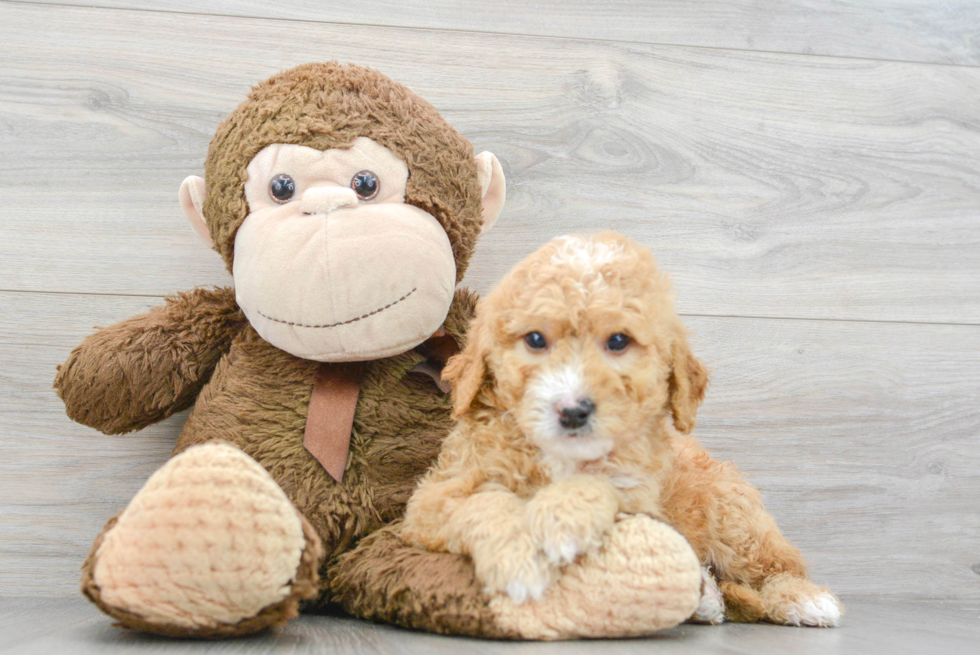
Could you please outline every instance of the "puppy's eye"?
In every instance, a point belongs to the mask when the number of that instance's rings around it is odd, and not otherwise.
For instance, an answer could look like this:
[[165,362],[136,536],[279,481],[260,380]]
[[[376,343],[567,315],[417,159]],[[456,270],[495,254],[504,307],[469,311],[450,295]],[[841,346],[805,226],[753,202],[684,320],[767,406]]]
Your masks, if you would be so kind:
[[607,349],[614,352],[619,352],[625,350],[630,345],[631,341],[627,335],[622,333],[617,333],[610,336],[606,344]]
[[368,170],[362,170],[354,175],[350,185],[360,199],[365,200],[370,200],[377,196],[380,189],[380,182],[374,173]]
[[290,201],[296,193],[296,185],[294,180],[291,176],[284,174],[279,174],[271,180],[269,188],[270,195],[274,201],[280,204],[284,204]]
[[547,346],[547,342],[543,334],[535,331],[527,334],[524,338],[526,345],[532,350],[544,350]]

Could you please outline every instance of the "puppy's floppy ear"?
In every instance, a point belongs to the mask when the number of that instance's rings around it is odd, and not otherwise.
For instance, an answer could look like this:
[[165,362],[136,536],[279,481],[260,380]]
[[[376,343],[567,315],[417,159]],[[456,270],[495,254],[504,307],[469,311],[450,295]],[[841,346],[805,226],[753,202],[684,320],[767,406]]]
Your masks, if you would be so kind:
[[693,356],[684,333],[679,333],[672,348],[672,369],[669,381],[669,403],[676,429],[687,435],[695,427],[697,410],[702,401],[708,381],[708,372],[705,366]]
[[490,347],[490,331],[483,316],[477,316],[470,325],[466,339],[466,346],[461,352],[449,359],[442,372],[442,378],[452,385],[453,409],[452,418],[458,418],[467,413],[473,404],[480,390],[488,380],[488,374],[485,357]]

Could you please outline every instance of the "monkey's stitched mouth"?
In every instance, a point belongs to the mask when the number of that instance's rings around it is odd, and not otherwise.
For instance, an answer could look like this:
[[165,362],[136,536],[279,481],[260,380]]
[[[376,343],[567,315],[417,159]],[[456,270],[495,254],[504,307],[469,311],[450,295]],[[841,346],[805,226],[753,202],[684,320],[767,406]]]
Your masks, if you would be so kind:
[[275,322],[293,326],[309,328],[332,328],[353,323],[380,313],[393,306],[403,301],[413,294],[417,289],[417,287],[411,290],[400,298],[382,307],[370,312],[354,318],[329,324],[315,325],[301,323],[283,320],[267,315],[259,310],[256,310],[258,314],[267,319]]

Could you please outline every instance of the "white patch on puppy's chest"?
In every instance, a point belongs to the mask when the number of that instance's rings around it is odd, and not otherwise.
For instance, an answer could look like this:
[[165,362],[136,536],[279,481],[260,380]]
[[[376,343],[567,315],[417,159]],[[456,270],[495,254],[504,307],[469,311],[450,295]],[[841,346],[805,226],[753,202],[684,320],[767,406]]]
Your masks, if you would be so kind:
[[644,483],[636,477],[627,473],[609,474],[608,479],[612,485],[618,489],[632,489],[640,486]]
[[552,483],[569,477],[578,471],[578,467],[577,462],[552,456],[543,452],[540,457],[541,466],[547,472]]

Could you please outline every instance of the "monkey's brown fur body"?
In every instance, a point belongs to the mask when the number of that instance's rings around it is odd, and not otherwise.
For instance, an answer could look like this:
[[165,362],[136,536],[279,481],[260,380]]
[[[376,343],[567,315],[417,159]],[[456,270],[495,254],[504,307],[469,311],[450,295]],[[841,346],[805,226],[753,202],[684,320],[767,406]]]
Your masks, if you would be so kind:
[[[303,435],[317,362],[295,358],[260,339],[236,309],[232,289],[200,289],[170,298],[167,305],[96,333],[74,351],[55,380],[71,418],[110,434],[132,431],[186,408],[198,396],[173,453],[217,439],[235,445],[266,468],[314,530],[325,550],[319,570],[306,566],[303,591],[261,617],[211,631],[187,631],[156,625],[103,603],[92,580],[93,556],[85,564],[83,588],[91,600],[126,626],[171,635],[224,636],[280,624],[296,616],[299,600],[339,601],[355,612],[371,607],[381,615],[424,629],[458,631],[423,611],[430,592],[438,596],[459,595],[459,603],[470,605],[462,616],[467,623],[479,619],[484,604],[470,568],[461,558],[405,551],[399,557],[411,559],[412,577],[402,577],[403,567],[389,558],[401,550],[410,551],[399,542],[383,545],[383,537],[363,545],[361,551],[383,551],[374,556],[356,552],[341,560],[363,537],[400,517],[417,480],[438,454],[441,441],[450,428],[450,401],[428,378],[410,372],[426,358],[415,351],[366,364],[355,421],[347,470],[341,485],[334,481],[303,446]],[[461,341],[476,298],[460,291],[446,322],[446,331]],[[381,585],[410,587],[418,611],[406,612],[386,608],[380,592],[394,600],[397,596]],[[392,581],[378,580],[378,589],[364,589],[358,586],[364,576],[382,577],[386,569]],[[492,633],[492,623],[475,629]]]

